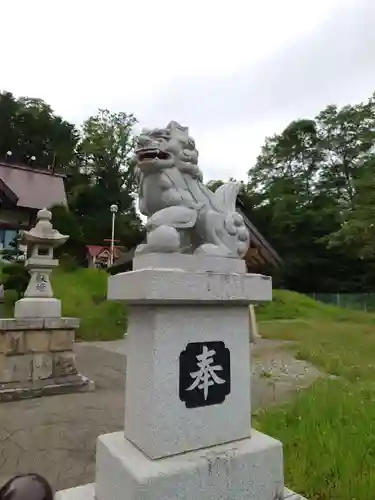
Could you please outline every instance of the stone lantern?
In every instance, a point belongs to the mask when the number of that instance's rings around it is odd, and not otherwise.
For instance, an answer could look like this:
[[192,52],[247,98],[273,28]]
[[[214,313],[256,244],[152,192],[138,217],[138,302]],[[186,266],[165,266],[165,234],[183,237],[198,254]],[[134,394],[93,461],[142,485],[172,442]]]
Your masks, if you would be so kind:
[[28,248],[27,259],[25,265],[30,273],[30,280],[23,298],[15,303],[14,318],[0,318],[0,403],[27,398],[75,392],[93,391],[95,387],[95,383],[78,372],[76,364],[76,355],[74,351],[75,333],[80,323],[79,318],[61,317],[61,301],[54,297],[50,281],[50,275],[54,267],[58,266],[58,260],[53,258],[53,249],[65,243],[69,238],[53,228],[51,223],[52,213],[45,208],[37,213],[37,224],[29,231],[23,232],[22,241]]
[[26,268],[29,270],[31,277],[23,298],[16,302],[14,314],[15,318],[61,318],[61,301],[54,297],[52,287],[50,281],[50,275],[54,267],[58,266],[58,260],[53,258],[53,249],[62,245],[68,240],[69,236],[63,235],[57,230],[53,228],[51,221],[52,217],[52,213],[48,210],[44,208],[37,213],[37,222],[34,228],[23,233],[22,239],[22,243],[27,245],[27,251],[28,257],[25,263]]

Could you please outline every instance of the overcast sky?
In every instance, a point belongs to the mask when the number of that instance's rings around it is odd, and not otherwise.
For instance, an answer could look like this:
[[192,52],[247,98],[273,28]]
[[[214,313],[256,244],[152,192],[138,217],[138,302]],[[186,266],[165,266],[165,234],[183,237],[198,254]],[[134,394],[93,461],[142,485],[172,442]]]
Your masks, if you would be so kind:
[[189,126],[200,152],[200,163],[206,179],[246,178],[247,171],[254,163],[266,136],[280,131],[292,120],[300,117],[313,116],[329,103],[345,104],[366,99],[375,89],[375,0],[234,0],[222,2],[215,0],[99,0],[1,0],[1,46],[0,88],[17,94],[43,98],[61,115],[78,124],[100,107],[118,111],[132,112],[143,126],[164,126],[172,119]]

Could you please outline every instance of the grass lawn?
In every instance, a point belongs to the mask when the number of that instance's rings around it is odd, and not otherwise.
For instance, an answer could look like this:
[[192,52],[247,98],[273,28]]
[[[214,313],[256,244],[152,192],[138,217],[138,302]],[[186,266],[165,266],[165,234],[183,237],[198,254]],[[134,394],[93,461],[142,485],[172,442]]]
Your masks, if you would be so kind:
[[308,389],[300,392],[293,402],[255,414],[254,424],[258,429],[281,440],[284,444],[285,462],[285,481],[287,485],[310,500],[368,500],[375,497],[375,316],[363,313],[340,309],[318,303],[308,298],[289,292],[276,291],[273,304],[259,307],[260,334],[266,338],[290,340],[295,342],[294,350],[298,358],[307,360],[336,378],[321,380]]
[[[113,340],[122,338],[127,328],[127,315],[126,306],[122,303],[110,302],[106,300],[108,275],[104,270],[90,269],[79,269],[69,272],[56,267],[52,274],[52,285],[56,297],[62,300],[63,315],[67,317],[77,317],[81,319],[80,327],[76,334],[76,339],[86,341]],[[4,315],[13,316],[13,306],[2,306]],[[2,278],[2,267],[0,263],[0,283]]]
[[52,285],[56,297],[62,300],[63,310],[64,316],[81,318],[81,325],[76,335],[78,340],[92,341],[105,340],[113,340],[122,338],[126,330],[127,321],[126,308],[123,303],[117,303],[106,300],[108,274],[104,270],[88,269],[80,269],[69,272],[63,271],[59,268],[53,271],[52,280]]

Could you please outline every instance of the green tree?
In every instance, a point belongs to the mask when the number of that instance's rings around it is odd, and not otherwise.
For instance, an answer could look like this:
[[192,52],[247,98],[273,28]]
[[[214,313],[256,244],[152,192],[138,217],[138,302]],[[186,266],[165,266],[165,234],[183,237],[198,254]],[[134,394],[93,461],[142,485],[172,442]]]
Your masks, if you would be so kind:
[[324,190],[328,194],[334,196],[342,209],[346,210],[354,207],[359,200],[356,196],[356,182],[361,180],[370,159],[374,159],[375,129],[375,99],[373,95],[367,102],[344,107],[339,109],[335,106],[329,106],[318,115],[316,119],[319,129],[319,144],[323,157],[322,166],[317,184],[320,190]]
[[69,235],[69,238],[65,244],[55,250],[55,255],[58,257],[63,254],[67,254],[75,258],[79,263],[83,264],[85,261],[85,243],[82,228],[80,222],[72,211],[68,209],[65,205],[55,205],[49,208],[52,214],[52,220],[54,228],[58,230],[62,234]]
[[74,126],[55,114],[49,105],[40,99],[24,97],[17,99],[9,92],[2,92],[0,96],[0,158],[16,163],[45,168],[54,168],[61,169],[67,166],[74,158],[76,145],[78,140],[78,132]]
[[[372,287],[375,281],[374,263],[363,261],[364,239],[372,243],[372,229],[364,232],[365,225],[372,228],[374,212],[373,207],[374,195],[371,196],[374,174],[374,161],[375,117],[374,98],[370,97],[367,103],[339,108],[330,105],[313,120],[298,120],[290,124],[282,133],[267,139],[254,167],[249,172],[247,194],[252,204],[252,219],[256,225],[260,219],[262,229],[284,259],[283,277],[285,285],[303,291],[353,291]],[[371,252],[372,244],[367,255],[371,259]]]
[[374,193],[375,159],[375,99],[373,95],[367,102],[352,106],[346,106],[340,110],[332,106],[329,107],[319,115],[322,124],[324,144],[332,143],[332,147],[326,160],[329,167],[323,171],[319,181],[319,189],[337,200],[340,217],[340,228],[326,237],[329,247],[343,246],[350,252],[367,260],[375,258],[375,246],[374,242],[375,232],[374,226],[375,222],[375,197]]
[[108,208],[114,203],[120,208],[116,218],[116,239],[120,239],[121,244],[129,247],[139,242],[143,235],[142,223],[136,212],[134,203],[137,178],[135,167],[130,161],[135,141],[133,130],[136,121],[133,115],[121,112],[115,113],[103,110],[85,120],[80,130],[55,114],[50,106],[41,99],[26,97],[17,98],[9,92],[2,92],[0,96],[0,157],[16,164],[26,164],[40,168],[63,170],[67,173],[65,182],[70,210],[66,211],[63,207],[53,207],[54,223],[61,232],[65,232],[71,236],[65,247],[65,253],[74,254],[80,261],[85,244],[94,243],[103,244],[103,240],[111,238],[111,214]]
[[104,239],[109,239],[111,235],[111,214],[108,208],[115,203],[119,208],[116,220],[116,238],[124,245],[128,247],[138,243],[142,237],[142,225],[135,208],[135,192],[137,181],[135,166],[130,160],[134,149],[135,139],[133,128],[136,122],[134,116],[123,112],[113,113],[107,110],[99,110],[97,114],[87,119],[83,124],[81,132],[81,139],[77,147],[76,160],[69,168],[68,195],[70,207],[81,222],[84,238],[87,244],[102,244]]

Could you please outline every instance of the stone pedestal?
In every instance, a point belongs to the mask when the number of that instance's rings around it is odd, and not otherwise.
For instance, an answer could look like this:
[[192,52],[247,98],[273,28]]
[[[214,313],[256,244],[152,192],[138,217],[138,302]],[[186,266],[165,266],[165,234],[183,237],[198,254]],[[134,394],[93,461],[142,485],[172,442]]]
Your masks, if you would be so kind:
[[61,318],[61,311],[62,307],[60,299],[51,298],[25,297],[15,302],[14,314],[15,318]]
[[169,500],[184,499],[221,500],[225,498],[247,500],[271,500],[283,498],[282,443],[253,430],[252,438],[229,443],[156,460],[151,460],[119,432],[99,437],[97,448],[97,466],[95,496],[97,500],[108,499],[126,500],[145,499]]
[[0,320],[0,402],[4,402],[21,399],[56,394],[88,391],[94,389],[94,383],[82,375],[77,371],[75,355],[73,351],[75,332],[79,325],[79,320],[75,318],[5,318]]
[[246,273],[245,262],[233,259],[177,255],[146,255],[135,258],[134,271],[113,276],[109,279],[108,298],[127,302],[130,308],[127,349],[126,397],[124,431],[99,437],[96,458],[96,484],[57,493],[57,500],[89,499],[104,500],[221,500],[228,497],[234,500],[271,500],[287,498],[284,489],[282,443],[251,429],[250,382],[249,303],[271,300],[272,286],[270,277]]
[[50,276],[52,269],[58,265],[58,260],[43,256],[37,255],[28,259],[25,264],[30,272],[30,280],[23,298],[19,300],[15,303],[15,307],[14,314],[15,318],[61,318],[62,305],[59,299],[54,298],[50,280]]

